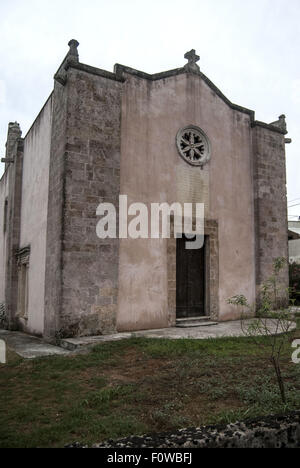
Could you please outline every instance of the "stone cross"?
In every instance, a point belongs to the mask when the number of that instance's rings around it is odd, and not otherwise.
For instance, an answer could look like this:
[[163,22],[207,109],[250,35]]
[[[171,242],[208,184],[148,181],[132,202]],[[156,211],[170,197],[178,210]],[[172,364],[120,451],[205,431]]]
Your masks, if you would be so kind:
[[200,59],[200,58],[196,53],[195,49],[192,49],[184,55],[184,58],[188,60],[188,62],[185,66],[184,68],[189,71],[196,72],[200,70],[199,65],[198,67],[197,63]]

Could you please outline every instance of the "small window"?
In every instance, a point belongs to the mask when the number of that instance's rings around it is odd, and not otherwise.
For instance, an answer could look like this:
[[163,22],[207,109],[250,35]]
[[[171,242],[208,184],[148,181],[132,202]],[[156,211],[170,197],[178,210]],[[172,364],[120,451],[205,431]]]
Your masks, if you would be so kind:
[[4,203],[4,207],[3,224],[3,229],[4,233],[5,233],[7,229],[7,225],[8,209],[8,199],[6,198]]
[[28,291],[29,281],[28,283],[29,277],[29,266],[30,248],[25,248],[18,252],[17,256],[18,260],[18,314],[19,318],[24,318],[22,319],[28,320]]

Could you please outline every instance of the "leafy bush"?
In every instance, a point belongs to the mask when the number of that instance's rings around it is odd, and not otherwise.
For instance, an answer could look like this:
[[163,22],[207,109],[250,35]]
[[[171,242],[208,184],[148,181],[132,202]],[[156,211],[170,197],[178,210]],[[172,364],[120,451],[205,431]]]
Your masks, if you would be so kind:
[[[262,300],[260,307],[256,312],[257,318],[245,326],[245,320],[251,310],[255,310],[255,305],[251,306],[244,295],[237,295],[227,300],[228,303],[241,308],[241,324],[243,333],[247,336],[252,338],[257,345],[270,348],[270,360],[276,373],[279,388],[281,395],[282,401],[285,405],[286,401],[285,386],[280,366],[281,355],[284,345],[288,340],[293,323],[290,319],[289,310],[284,308],[273,310],[279,303],[278,299],[281,295],[278,286],[279,275],[286,263],[286,259],[282,257],[274,259],[273,266],[273,275],[262,284],[261,291]],[[262,343],[256,339],[261,335],[265,335],[268,342]],[[271,327],[276,326],[275,333]]]

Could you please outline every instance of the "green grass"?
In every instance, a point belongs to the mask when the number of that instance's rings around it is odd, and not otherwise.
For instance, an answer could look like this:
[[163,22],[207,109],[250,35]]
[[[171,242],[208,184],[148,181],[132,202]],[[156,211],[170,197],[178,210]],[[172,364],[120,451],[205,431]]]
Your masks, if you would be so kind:
[[[13,353],[9,353],[8,364],[0,366],[0,447],[60,447],[76,441],[91,445],[102,440],[149,432],[169,430],[181,427],[227,422],[300,408],[300,365],[291,364],[292,343],[287,343],[283,352],[282,367],[287,387],[288,402],[285,406],[281,402],[272,366],[269,362],[267,350],[256,346],[249,338],[228,338],[199,341],[193,340],[163,340],[139,338],[103,344],[92,349],[89,353],[68,357],[60,356],[26,361],[19,358]],[[291,336],[291,340],[300,336],[299,329]]]

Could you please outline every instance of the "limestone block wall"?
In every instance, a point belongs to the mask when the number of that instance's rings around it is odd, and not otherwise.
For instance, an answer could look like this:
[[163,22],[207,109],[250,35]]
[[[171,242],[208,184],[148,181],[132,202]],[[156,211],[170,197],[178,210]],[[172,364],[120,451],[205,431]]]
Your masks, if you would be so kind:
[[97,217],[96,210],[100,202],[111,202],[118,209],[118,199],[120,191],[120,136],[121,114],[121,83],[82,71],[70,69],[68,76],[68,116],[65,181],[63,262],[63,283],[61,320],[63,324],[71,324],[74,328],[78,327],[77,334],[90,334],[109,333],[115,330],[118,284],[118,272],[119,258],[118,239],[99,239],[96,234]]
[[53,126],[49,194],[50,192],[48,227],[48,249],[50,254],[47,263],[46,282],[50,280],[46,292],[46,300],[48,312],[46,329],[49,337],[109,333],[115,331],[118,283],[118,239],[99,239],[96,234],[97,217],[95,213],[100,202],[112,202],[118,209],[118,200],[120,189],[120,128],[121,106],[121,83],[114,79],[107,79],[95,74],[76,69],[71,67],[68,71],[66,85],[55,83],[55,120]]
[[[261,126],[256,126],[253,130],[254,181],[255,185],[254,195],[255,203],[256,252],[256,276],[257,298],[259,302],[259,291],[261,286],[272,274],[272,268],[274,260],[278,257],[288,258],[288,233],[287,210],[286,179],[285,145],[284,140],[284,135]],[[281,299],[285,302],[287,296],[284,291],[288,286],[288,265],[281,271],[280,281],[282,292]]]
[[44,327],[44,335],[46,339],[53,340],[59,328],[59,322],[61,302],[62,278],[62,252],[63,230],[63,217],[64,183],[65,153],[67,120],[67,94],[64,87],[56,82],[54,88],[52,100],[53,116],[52,123],[49,171],[48,206],[47,217],[46,254],[45,285]]
[[[16,316],[17,308],[17,297],[18,275],[16,254],[19,247],[20,221],[20,213],[22,182],[23,150],[23,141],[21,138],[21,132],[19,124],[15,122],[8,125],[8,134],[6,146],[6,158],[14,162],[5,164],[5,172],[0,182],[0,189],[2,209],[2,228],[0,232],[0,239],[1,253],[3,256],[0,261],[1,267],[0,274],[1,291],[0,314],[1,325],[14,330],[17,326],[17,320]],[[7,202],[5,210],[5,201]]]

